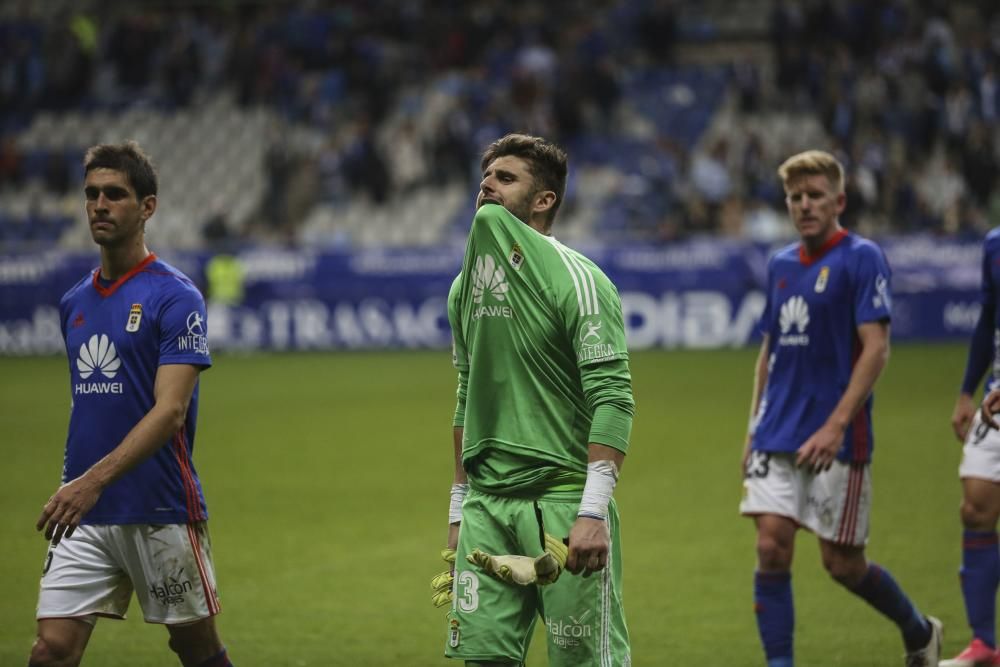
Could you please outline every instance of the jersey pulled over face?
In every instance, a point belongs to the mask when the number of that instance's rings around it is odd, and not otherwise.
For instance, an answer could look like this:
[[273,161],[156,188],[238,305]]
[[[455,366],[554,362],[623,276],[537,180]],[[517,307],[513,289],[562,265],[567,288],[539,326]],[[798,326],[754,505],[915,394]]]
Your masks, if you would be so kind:
[[[75,479],[115,448],[154,405],[154,381],[160,364],[190,364],[201,367],[210,367],[205,304],[199,292],[184,275],[152,254],[113,284],[100,280],[98,268],[66,293],[60,303],[61,326],[69,362],[71,409],[62,481]],[[196,385],[184,427],[150,457],[106,488],[96,504],[83,520],[83,524],[180,523],[203,520],[207,514],[200,483],[192,461],[198,405],[198,389]]]
[[509,155],[498,158],[489,164],[484,171],[477,200],[477,209],[485,203],[497,204],[504,207],[514,216],[524,223],[530,223],[535,192],[534,179],[530,172],[527,161],[519,157]]
[[[501,206],[487,203],[478,210],[471,228],[461,274],[456,278],[449,295],[449,319],[453,332],[455,366],[468,376],[464,426],[463,461],[468,462],[483,454],[534,462],[532,469],[549,467],[570,471],[582,479],[586,471],[588,438],[593,414],[585,399],[579,370],[584,366],[628,358],[619,294],[603,272],[589,259],[522,223]],[[471,480],[481,473],[473,466],[465,465]],[[495,488],[509,482],[502,479],[490,479]],[[493,477],[502,477],[495,468]]]
[[[794,452],[825,422],[846,390],[860,348],[857,327],[865,323],[889,320],[891,304],[889,266],[880,248],[872,242],[841,230],[818,253],[807,254],[799,244],[790,245],[775,254],[769,262],[767,302],[760,323],[761,331],[769,339],[767,380],[753,425],[752,448],[760,451]],[[871,417],[872,399],[870,395],[846,431],[843,445],[838,455],[841,460],[869,461],[873,446]]]

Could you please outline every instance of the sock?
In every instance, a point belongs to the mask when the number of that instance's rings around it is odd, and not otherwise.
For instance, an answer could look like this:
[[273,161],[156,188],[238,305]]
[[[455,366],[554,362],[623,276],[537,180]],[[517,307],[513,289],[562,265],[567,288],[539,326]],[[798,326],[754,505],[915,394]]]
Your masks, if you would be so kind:
[[926,646],[931,637],[931,627],[896,582],[889,572],[872,563],[860,584],[851,590],[896,624],[902,633],[907,652],[918,650]]
[[757,571],[754,578],[754,598],[757,623],[761,641],[769,667],[793,667],[793,657],[794,608],[791,584],[791,576],[789,572],[767,573]]
[[998,551],[998,536],[996,531],[981,532],[966,530],[963,534],[963,549],[962,566],[960,572],[961,585],[968,621],[974,635],[992,648],[996,648],[995,622],[996,616],[996,598],[1000,576],[1000,551]]
[[200,664],[198,667],[233,667],[233,666],[227,655],[227,650],[225,648],[218,654],[209,658]]

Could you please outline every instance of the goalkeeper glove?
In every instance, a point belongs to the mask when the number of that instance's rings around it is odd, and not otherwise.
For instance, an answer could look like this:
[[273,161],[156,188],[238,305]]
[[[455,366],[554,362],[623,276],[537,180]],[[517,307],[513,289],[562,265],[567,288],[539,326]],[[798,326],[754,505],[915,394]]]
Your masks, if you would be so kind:
[[440,607],[451,604],[453,600],[453,595],[452,588],[454,577],[454,566],[456,559],[455,549],[446,548],[441,551],[441,555],[444,561],[449,564],[449,569],[433,577],[431,581],[431,587],[433,591],[432,597],[432,601],[435,607]]
[[545,533],[545,552],[536,558],[518,555],[490,555],[476,548],[466,557],[469,562],[482,568],[490,575],[504,582],[523,586],[552,584],[558,579],[565,565],[569,549],[558,539]]

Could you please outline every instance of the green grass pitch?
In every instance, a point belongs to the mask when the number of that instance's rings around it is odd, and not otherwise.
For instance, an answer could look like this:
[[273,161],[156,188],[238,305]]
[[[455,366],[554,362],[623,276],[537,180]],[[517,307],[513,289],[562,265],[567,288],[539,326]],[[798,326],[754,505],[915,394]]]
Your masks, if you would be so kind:
[[[443,568],[437,556],[446,534],[454,380],[448,352],[217,356],[215,368],[204,375],[195,461],[206,490],[223,611],[218,622],[235,664],[243,666],[443,666],[444,612],[430,606],[429,578]],[[763,665],[752,610],[753,532],[751,523],[736,514],[741,489],[738,462],[747,418],[754,350],[660,351],[633,354],[632,365],[638,409],[630,452],[616,493],[623,519],[626,605],[636,667],[686,665]],[[892,571],[922,609],[940,616],[946,624],[946,653],[953,653],[968,641],[957,576],[960,554],[958,462],[961,448],[950,432],[949,419],[965,359],[963,345],[898,345],[876,391],[875,499],[869,556]],[[45,544],[32,527],[42,506],[58,483],[69,403],[64,359],[0,359],[0,421],[4,431],[0,524],[4,594],[0,599],[0,665],[24,665],[34,631],[33,613]],[[793,578],[797,612],[796,654],[801,665],[867,667],[901,664],[902,646],[894,627],[837,585],[822,572],[814,537],[801,533]],[[144,624],[135,603],[126,622],[100,621],[83,663],[105,667],[174,665],[163,628]],[[528,664],[545,665],[543,634],[536,633]]]

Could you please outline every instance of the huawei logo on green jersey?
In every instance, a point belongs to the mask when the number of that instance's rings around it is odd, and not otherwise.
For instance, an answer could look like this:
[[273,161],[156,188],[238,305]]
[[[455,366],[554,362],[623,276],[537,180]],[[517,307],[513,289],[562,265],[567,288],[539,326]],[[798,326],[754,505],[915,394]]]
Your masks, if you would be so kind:
[[473,300],[477,303],[481,303],[486,292],[490,292],[497,301],[505,301],[505,295],[510,288],[506,281],[504,267],[497,265],[492,255],[483,255],[476,258],[472,274],[472,290]]

